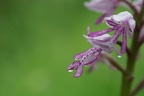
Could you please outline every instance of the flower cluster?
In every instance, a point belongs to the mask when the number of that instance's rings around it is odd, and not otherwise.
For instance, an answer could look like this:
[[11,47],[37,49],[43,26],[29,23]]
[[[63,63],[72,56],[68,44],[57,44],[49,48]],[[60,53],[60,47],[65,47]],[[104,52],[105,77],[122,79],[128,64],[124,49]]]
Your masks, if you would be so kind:
[[[113,52],[111,51],[115,48],[113,43],[110,41],[112,37],[108,34],[104,34],[102,35],[98,35],[94,37],[85,36],[84,34],[84,36],[90,43],[92,46],[93,47],[88,50],[79,54],[75,55],[74,58],[76,61],[77,62],[73,62],[68,68],[68,71],[71,72],[71,70],[76,69],[76,72],[74,77],[79,77],[82,73],[82,67],[84,66],[91,65],[91,67],[95,65],[96,61],[98,60],[103,61],[101,60],[105,61],[107,61],[101,58],[100,59],[100,54],[104,52],[108,53]],[[88,26],[88,34],[90,34],[90,29]]]
[[[84,4],[88,9],[100,12],[104,13],[103,14],[96,22],[96,24],[100,24],[103,20],[109,28],[104,30],[94,31],[96,32],[90,32],[90,27],[87,28],[88,35],[84,35],[84,36],[92,46],[91,48],[85,51],[74,56],[75,61],[71,64],[68,67],[68,71],[71,72],[74,70],[76,70],[76,72],[74,76],[76,78],[81,76],[82,75],[83,67],[86,66],[90,66],[90,71],[95,68],[95,64],[96,65],[98,61],[103,62],[108,65],[112,68],[116,67],[107,60],[103,55],[104,54],[109,54],[113,51],[117,51],[115,52],[119,55],[117,56],[120,57],[124,54],[125,54],[127,46],[127,39],[128,35],[131,39],[133,37],[133,33],[136,25],[136,23],[134,19],[132,14],[127,11],[121,12],[115,15],[112,15],[114,11],[118,6],[118,5],[122,4],[121,0],[90,0],[90,2],[85,2]],[[133,0],[126,0],[124,1],[131,2],[133,6],[135,6],[137,13],[139,13],[141,9],[142,5],[142,0],[138,0],[134,2],[131,1]],[[115,45],[119,40],[120,35],[122,37],[121,44],[121,50],[118,49]],[[144,24],[143,27],[141,30],[140,37],[143,38],[144,38]],[[113,35],[109,35],[109,32],[114,32],[114,34]],[[123,5],[126,7],[128,6]]]
[[121,51],[119,55],[121,55],[125,53],[126,49],[127,41],[126,36],[128,32],[130,38],[131,36],[132,38],[133,31],[135,27],[135,19],[134,21],[133,17],[129,12],[125,11],[126,12],[122,12],[116,15],[113,15],[109,17],[106,17],[105,20],[106,24],[111,28],[108,29],[96,32],[89,33],[88,36],[91,37],[96,37],[94,36],[105,34],[112,31],[116,31],[115,32],[111,39],[110,40],[111,42],[115,44],[118,40],[118,38],[122,33],[122,46]]
[[[94,65],[97,61],[97,60],[101,61],[102,59],[104,60],[105,58],[102,58],[100,55],[103,53],[111,53],[115,49],[119,56],[120,55],[124,54],[126,50],[127,40],[126,41],[127,34],[126,36],[127,32],[131,38],[132,37],[133,31],[135,27],[135,20],[134,20],[132,15],[129,12],[125,11],[126,12],[122,12],[116,15],[113,15],[109,17],[105,18],[106,25],[107,24],[110,28],[105,30],[94,32],[90,32],[90,28],[88,26],[87,32],[88,30],[88,35],[86,36],[85,34],[84,36],[89,42],[92,46],[92,48],[91,48],[86,51],[81,53],[74,56],[74,58],[76,61],[71,64],[68,68],[69,73],[70,72],[75,69],[76,71],[75,75],[73,76],[77,78],[77,77],[81,76],[83,68],[81,67],[89,65],[94,66]],[[122,43],[122,47],[120,53],[118,50],[115,46],[114,44],[118,41],[118,37],[121,35],[123,36]],[[109,35],[108,32],[113,32],[111,31],[115,31],[114,35],[112,36]]]

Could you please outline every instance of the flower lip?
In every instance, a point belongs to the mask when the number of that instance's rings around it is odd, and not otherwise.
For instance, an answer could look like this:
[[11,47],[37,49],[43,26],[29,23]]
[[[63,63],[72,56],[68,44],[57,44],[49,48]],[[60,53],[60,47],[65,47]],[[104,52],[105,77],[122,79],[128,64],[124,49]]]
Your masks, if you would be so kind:
[[78,67],[76,70],[76,72],[74,76],[76,78],[80,77],[82,75],[82,71],[83,71],[82,67]]
[[102,51],[102,49],[95,47],[93,47],[88,50],[77,55],[76,56],[78,59],[78,61],[74,62],[68,66],[68,72],[70,72],[75,69],[76,71],[75,75],[73,76],[76,78],[80,76],[81,76],[83,68],[82,70],[83,65],[84,66],[90,65],[94,63],[94,61],[95,63]]

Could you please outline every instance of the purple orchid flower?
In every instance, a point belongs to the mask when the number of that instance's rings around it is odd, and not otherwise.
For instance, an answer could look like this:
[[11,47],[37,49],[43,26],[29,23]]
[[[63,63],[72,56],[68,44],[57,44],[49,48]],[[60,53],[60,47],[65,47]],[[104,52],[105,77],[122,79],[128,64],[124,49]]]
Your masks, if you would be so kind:
[[[93,47],[88,50],[79,54],[75,55],[74,58],[76,61],[69,65],[71,66],[68,67],[68,71],[71,72],[73,72],[71,71],[75,69],[76,71],[76,72],[74,76],[76,78],[80,76],[81,76],[83,69],[82,67],[84,66],[91,65],[89,66],[94,66],[97,61],[100,57],[100,54],[104,52],[107,53],[113,52],[111,51],[114,49],[113,44],[111,41],[110,43],[111,37],[109,34],[102,34],[104,35],[100,35],[93,37],[85,36],[84,34],[84,36],[90,43],[92,46]],[[90,31],[90,30],[89,26],[88,29],[88,35]]]
[[74,59],[78,61],[72,63],[68,68],[69,73],[70,72],[74,69],[76,70],[76,72],[74,76],[76,78],[80,76],[81,76],[82,72],[82,70],[83,68],[81,67],[95,63],[98,57],[102,51],[102,49],[94,47],[92,48],[90,48],[90,49],[86,51],[81,53],[74,56]]
[[100,31],[94,32],[88,34],[89,37],[96,37],[94,36],[105,34],[112,31],[115,31],[115,33],[111,40],[111,42],[115,43],[114,44],[118,41],[118,37],[122,34],[122,41],[121,54],[124,54],[126,50],[127,41],[126,37],[127,39],[127,32],[130,38],[132,38],[132,37],[135,26],[135,19],[134,21],[133,17],[129,12],[125,11],[120,13],[119,14],[110,16],[111,17],[106,17],[105,20],[106,24],[110,27],[109,29]]
[[104,18],[111,15],[117,7],[119,3],[119,0],[90,0],[90,2],[85,2],[84,5],[89,9],[94,11],[103,13],[103,15],[96,21],[96,25],[97,24],[101,23]]

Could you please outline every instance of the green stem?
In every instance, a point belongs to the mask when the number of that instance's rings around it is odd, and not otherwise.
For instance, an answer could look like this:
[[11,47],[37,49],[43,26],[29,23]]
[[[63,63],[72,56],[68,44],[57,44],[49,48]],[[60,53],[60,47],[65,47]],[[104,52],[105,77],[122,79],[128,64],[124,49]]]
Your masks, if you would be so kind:
[[136,87],[131,93],[130,96],[134,96],[140,91],[144,88],[144,79],[142,79],[138,85]]
[[141,11],[137,17],[136,21],[137,23],[136,27],[134,31],[134,35],[131,48],[131,56],[128,56],[127,64],[126,73],[123,74],[122,80],[121,95],[122,96],[129,96],[131,91],[131,87],[133,82],[133,74],[135,66],[137,55],[139,51],[140,47],[138,43],[138,38],[139,40],[138,36],[139,38],[140,31],[142,27],[143,18],[144,14],[144,1],[142,7]]
[[122,79],[122,83],[121,96],[129,96],[131,89],[133,78],[133,73],[135,65],[136,59],[137,54],[139,50],[139,48],[138,44],[136,40],[138,39],[138,34],[139,33],[135,34],[132,45],[131,50],[132,50],[131,55],[130,57],[129,55],[127,62],[127,67],[125,75],[124,73]]
[[120,64],[110,55],[106,53],[101,53],[101,56],[105,58],[117,69],[123,74],[126,72],[123,68],[124,67],[120,66]]
[[132,10],[134,11],[135,15],[139,13],[138,12],[135,7],[132,3],[126,0],[119,0],[121,1],[128,5],[131,9]]

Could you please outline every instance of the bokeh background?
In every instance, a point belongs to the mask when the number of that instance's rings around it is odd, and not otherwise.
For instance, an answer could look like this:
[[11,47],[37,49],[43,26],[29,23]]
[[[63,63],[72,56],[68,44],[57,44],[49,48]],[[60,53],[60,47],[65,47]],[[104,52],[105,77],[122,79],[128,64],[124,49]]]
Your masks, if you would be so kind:
[[[102,14],[90,11],[83,6],[84,0],[0,0],[0,96],[119,96],[120,89],[121,83],[121,73],[116,70],[110,70],[106,65],[99,63],[97,70],[89,74],[87,72],[88,68],[84,68],[83,75],[78,79],[73,78],[74,72],[70,73],[67,72],[67,68],[70,63],[73,62],[73,56],[78,53],[86,50],[90,48],[90,44],[83,38],[82,34],[86,34],[86,29],[89,24],[92,31],[104,29],[107,27],[104,23],[97,26],[94,26],[95,20]],[[144,51],[141,51],[138,60],[135,73],[136,77],[135,80],[134,87],[140,79],[144,76],[144,66],[143,62],[144,62],[142,54]],[[118,61],[122,66],[125,66],[126,58],[125,54],[122,58],[118,59],[115,52],[111,53]],[[126,9],[119,7],[115,13]],[[144,96],[144,89],[143,91],[136,96]]]

